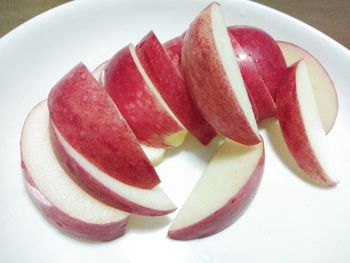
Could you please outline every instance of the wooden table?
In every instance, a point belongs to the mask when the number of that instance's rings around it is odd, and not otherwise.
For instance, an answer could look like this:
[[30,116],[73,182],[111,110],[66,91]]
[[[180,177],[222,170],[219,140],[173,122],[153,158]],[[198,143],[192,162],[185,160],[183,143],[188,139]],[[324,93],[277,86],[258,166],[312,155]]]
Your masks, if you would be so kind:
[[[259,0],[255,1],[276,9],[291,15],[309,24],[330,36],[346,47],[350,49],[350,0],[311,0],[307,1],[301,0]],[[32,17],[58,5],[68,2],[67,0],[0,0],[0,37],[19,25]]]

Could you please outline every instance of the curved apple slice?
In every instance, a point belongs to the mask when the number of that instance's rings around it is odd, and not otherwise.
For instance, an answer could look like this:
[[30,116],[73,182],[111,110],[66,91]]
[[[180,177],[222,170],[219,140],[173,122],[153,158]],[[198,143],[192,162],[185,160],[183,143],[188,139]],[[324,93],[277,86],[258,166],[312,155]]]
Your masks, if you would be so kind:
[[326,137],[318,111],[311,84],[309,79],[307,70],[304,62],[301,61],[288,68],[281,80],[279,91],[276,98],[277,114],[283,136],[286,143],[291,154],[300,168],[305,172],[306,176],[312,181],[325,186],[333,186],[336,184],[329,176],[330,168],[327,159]]
[[197,107],[194,103],[191,97],[187,86],[183,77],[170,58],[153,31],[151,31],[136,45],[135,49],[139,60],[148,76],[165,102],[185,128],[198,140],[206,146],[216,135],[215,131],[202,116]]
[[154,216],[159,216],[173,212],[176,208],[175,206],[162,190],[159,186],[157,186],[151,189],[142,189],[125,184],[113,178],[99,169],[77,151],[67,142],[54,125],[55,124],[51,123],[51,137],[56,154],[63,167],[75,182],[87,192],[100,201],[113,207],[128,212],[135,214]]
[[[166,149],[164,148],[158,148],[146,146],[141,144],[141,148],[142,148],[147,157],[153,165],[159,164],[163,159]],[[109,62],[109,60],[108,60],[99,65],[92,73],[92,74],[97,81],[103,86],[104,78],[104,72]]]
[[257,70],[259,74],[264,81],[266,86],[270,92],[271,96],[275,100],[279,82],[281,76],[287,67],[285,62],[281,51],[273,38],[269,34],[262,30],[258,28],[250,26],[233,26],[228,28],[229,32],[233,35],[240,45],[252,60],[255,64]]
[[333,83],[330,76],[318,60],[307,51],[300,47],[294,44],[288,42],[282,41],[277,41],[277,43],[282,52],[286,62],[288,66],[289,66],[302,59],[303,59],[306,65],[316,101],[317,106],[324,129],[327,134],[331,130],[335,122],[337,116],[338,110],[338,100],[336,91]]
[[60,228],[74,235],[84,239],[105,241],[114,239],[124,234],[128,220],[128,214],[108,206],[91,197],[72,181],[62,168],[57,160],[50,141],[49,132],[49,114],[46,100],[38,104],[31,112],[28,116],[23,127],[21,139],[21,149],[22,165],[24,172],[26,181],[26,185],[31,198],[47,218]]
[[216,131],[231,139],[243,144],[251,145],[260,143],[260,138],[251,103],[250,103],[247,92],[230,40],[225,23],[220,10],[220,5],[214,2],[205,9],[200,14],[191,24],[185,35],[183,42],[182,55],[182,73],[190,90],[192,96],[203,116]]
[[187,133],[171,110],[168,107],[156,89],[143,68],[137,56],[133,45],[129,45],[116,53],[109,63],[105,70],[104,81],[104,85],[107,91],[119,109],[140,142],[145,145],[153,147],[175,147],[182,144]]
[[167,53],[170,58],[179,71],[180,73],[181,71],[181,60],[182,46],[184,35],[185,33],[181,35],[170,40],[163,44],[163,46]]
[[53,87],[48,97],[48,104],[51,120],[55,125],[65,139],[82,155],[97,167],[106,173],[112,178],[132,186],[149,189],[159,184],[160,180],[154,168],[149,161],[142,150],[139,143],[113,102],[103,87],[96,81],[88,70],[83,64],[79,64],[74,68]]
[[276,106],[272,97],[262,78],[259,74],[254,62],[251,57],[245,51],[240,45],[233,35],[229,29],[229,34],[232,45],[235,52],[242,76],[247,88],[250,95],[251,103],[253,107],[257,122],[263,120],[267,118],[275,116],[276,112]]
[[169,237],[176,239],[185,240],[205,237],[216,233],[231,225],[244,211],[250,203],[256,192],[262,176],[264,165],[264,146],[262,141],[259,145],[249,146],[244,146],[226,139],[210,162],[206,170],[197,183],[190,195],[172,223],[168,233]]

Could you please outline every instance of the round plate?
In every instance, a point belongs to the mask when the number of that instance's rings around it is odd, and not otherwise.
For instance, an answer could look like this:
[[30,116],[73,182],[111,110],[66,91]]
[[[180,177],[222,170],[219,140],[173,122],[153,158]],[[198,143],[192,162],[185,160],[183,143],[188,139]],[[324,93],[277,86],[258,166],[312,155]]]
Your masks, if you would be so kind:
[[[161,40],[165,41],[184,32],[196,15],[207,5],[208,1],[163,1],[159,0],[145,1],[74,1],[45,13],[29,21],[0,39],[0,115],[1,125],[0,134],[3,141],[0,148],[0,200],[1,214],[0,253],[2,262],[186,262],[350,262],[350,178],[349,173],[350,95],[349,82],[350,54],[348,50],[325,35],[295,19],[269,8],[247,1],[220,1],[227,25],[248,24],[263,28],[275,38],[296,43],[314,54],[327,69],[334,81],[339,97],[339,114],[335,125],[327,138],[331,147],[329,154],[333,161],[333,173],[330,177],[338,179],[340,183],[334,189],[325,189],[311,185],[300,178],[280,136],[274,129],[273,120],[261,124],[261,131],[266,143],[266,165],[263,180],[254,201],[242,217],[230,227],[220,233],[204,239],[184,242],[171,240],[166,236],[168,226],[173,215],[158,218],[132,217],[126,235],[114,241],[105,243],[83,241],[66,234],[49,223],[32,203],[25,191],[21,169],[19,145],[21,128],[26,115],[35,104],[46,97],[51,87],[69,70],[81,60],[91,69],[112,56],[116,51],[132,42],[136,44],[148,31],[153,30]],[[215,147],[202,147],[189,137],[181,151],[168,151],[165,160],[157,169],[162,179],[162,185],[171,198],[180,206],[203,171]]]

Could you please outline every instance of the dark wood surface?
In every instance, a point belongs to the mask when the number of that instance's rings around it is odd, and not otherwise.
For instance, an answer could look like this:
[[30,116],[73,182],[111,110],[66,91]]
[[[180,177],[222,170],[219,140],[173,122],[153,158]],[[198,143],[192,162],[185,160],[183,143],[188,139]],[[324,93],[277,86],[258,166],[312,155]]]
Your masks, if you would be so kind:
[[[257,0],[255,1],[276,9],[295,17],[307,23],[325,33],[346,47],[350,49],[350,0],[310,0],[306,1],[302,0]],[[0,37],[29,19],[45,11],[68,1],[64,0],[0,0]]]

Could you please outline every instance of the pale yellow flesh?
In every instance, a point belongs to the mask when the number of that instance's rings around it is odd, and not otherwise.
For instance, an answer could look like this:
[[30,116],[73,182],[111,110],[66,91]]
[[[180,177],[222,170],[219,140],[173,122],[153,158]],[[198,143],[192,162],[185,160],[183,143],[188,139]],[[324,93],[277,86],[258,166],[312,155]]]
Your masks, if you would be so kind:
[[282,52],[287,65],[289,66],[302,59],[304,60],[306,66],[313,90],[316,101],[317,106],[323,126],[325,131],[328,132],[332,129],[334,123],[337,116],[338,108],[338,102],[337,95],[335,90],[334,85],[330,77],[326,71],[318,61],[310,54],[306,51],[301,48],[290,43],[281,41],[277,41],[277,43]]
[[197,183],[183,206],[178,213],[171,226],[169,231],[173,231],[193,225],[206,218],[222,207],[242,189],[256,168],[263,154],[263,142],[254,146],[245,146],[226,139],[210,162],[206,170]]
[[51,145],[49,134],[49,114],[46,100],[35,107],[26,120],[22,134],[21,147],[23,159],[25,163],[26,169],[33,180],[38,190],[32,187],[30,189],[35,196],[43,203],[47,205],[53,205],[65,213],[72,217],[88,223],[104,224],[105,223],[116,222],[128,218],[128,213],[123,212],[103,204],[90,196],[74,183],[71,179],[65,172],[58,161]]
[[215,3],[211,5],[211,17],[213,34],[216,48],[218,52],[227,77],[234,93],[249,124],[255,134],[259,137],[258,127],[256,121],[252,107],[245,86],[243,78],[240,71],[239,67],[227,30],[219,5]]

